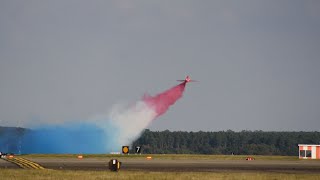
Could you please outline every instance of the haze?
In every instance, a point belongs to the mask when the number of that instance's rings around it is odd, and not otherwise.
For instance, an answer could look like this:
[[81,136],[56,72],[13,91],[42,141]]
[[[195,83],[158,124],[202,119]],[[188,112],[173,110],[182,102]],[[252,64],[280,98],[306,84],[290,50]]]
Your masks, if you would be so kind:
[[320,124],[320,7],[320,1],[312,0],[225,1],[195,1],[180,0],[170,1],[146,1],[125,0],[103,1],[57,0],[53,1],[37,0],[20,1],[16,0],[1,0],[0,5],[0,126],[12,126],[33,127],[39,124],[64,123],[71,121],[85,121],[97,115],[107,113],[115,103],[139,101],[145,92],[153,95],[161,92],[177,84],[176,79],[184,79],[186,75],[201,82],[188,84],[183,97],[165,114],[154,121],[150,126],[151,130],[217,131],[221,130],[314,131],[319,130]]

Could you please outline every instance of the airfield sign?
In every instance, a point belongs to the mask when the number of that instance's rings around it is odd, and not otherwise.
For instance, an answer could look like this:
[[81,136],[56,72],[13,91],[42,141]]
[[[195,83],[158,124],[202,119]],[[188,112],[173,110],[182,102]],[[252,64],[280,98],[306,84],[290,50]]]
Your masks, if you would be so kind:
[[129,146],[122,146],[122,153],[124,154],[128,154],[129,152]]

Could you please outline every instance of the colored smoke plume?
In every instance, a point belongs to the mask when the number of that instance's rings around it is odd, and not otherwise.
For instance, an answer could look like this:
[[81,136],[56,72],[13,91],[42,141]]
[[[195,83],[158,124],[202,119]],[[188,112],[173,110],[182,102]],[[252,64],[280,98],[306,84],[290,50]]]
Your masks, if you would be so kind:
[[186,83],[182,83],[170,89],[153,97],[145,94],[141,101],[139,101],[133,106],[128,108],[118,105],[119,106],[114,106],[110,114],[110,121],[117,130],[117,136],[114,138],[117,143],[119,147],[123,145],[128,145],[138,138],[144,129],[147,128],[150,123],[157,117],[165,113],[171,105],[172,105],[180,98],[181,98],[185,88]]
[[154,97],[147,95],[146,94],[143,98],[143,101],[150,107],[154,109],[157,115],[158,116],[159,116],[166,112],[170,106],[174,104],[179,98],[181,98],[185,88],[186,83],[182,83],[164,92],[159,94]]
[[[117,104],[113,106],[109,114],[97,115],[86,121],[80,121],[56,125],[45,125],[25,132],[23,136],[16,142],[15,148],[10,152],[33,153],[99,153],[120,152],[123,145],[129,145],[140,136],[143,130],[148,127],[153,120],[166,112],[170,106],[174,104],[179,98],[181,98],[185,88],[186,83],[182,83],[155,96],[146,95],[139,101],[131,105]],[[1,142],[8,142],[9,139],[5,140],[6,137],[8,138],[13,136],[8,134],[8,136],[1,136],[0,137],[0,148],[9,151],[7,144]]]
[[26,132],[22,138],[19,146],[21,146],[20,152],[24,154],[35,153],[58,154],[87,153],[85,154],[100,153],[105,153],[105,149],[106,145],[105,139],[106,135],[103,129],[94,124],[88,123],[74,123],[70,123],[62,125],[57,125],[43,126]]

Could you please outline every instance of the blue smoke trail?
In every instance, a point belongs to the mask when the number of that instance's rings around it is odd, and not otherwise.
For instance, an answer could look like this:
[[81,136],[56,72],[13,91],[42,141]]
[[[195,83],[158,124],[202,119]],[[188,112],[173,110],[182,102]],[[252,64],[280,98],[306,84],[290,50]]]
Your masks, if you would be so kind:
[[24,133],[25,130],[23,128],[5,127],[0,127],[0,152],[15,153],[19,153],[19,140]]
[[[8,145],[7,146],[6,150],[16,153],[29,154],[34,154],[38,153],[43,154],[67,154],[65,153],[74,154],[92,154],[116,152],[120,152],[123,145],[131,145],[131,143],[139,137],[142,132],[156,116],[155,111],[143,102],[139,101],[131,106],[114,106],[110,113],[109,117],[103,114],[95,117],[94,119],[90,119],[90,123],[81,121],[58,125],[43,125],[34,129],[24,131],[21,136],[17,136],[17,138],[10,138],[12,135],[0,135],[0,151],[2,144]],[[11,147],[9,147],[8,144],[16,144]]]
[[87,154],[110,153],[108,152],[112,149],[113,139],[113,132],[110,127],[108,131],[94,124],[86,123],[81,123],[71,123],[62,125],[50,126],[45,126],[34,129],[26,132],[23,136],[21,140],[21,153],[25,154],[36,153],[48,154],[52,153],[57,154],[63,154],[67,153],[74,154],[80,153]]

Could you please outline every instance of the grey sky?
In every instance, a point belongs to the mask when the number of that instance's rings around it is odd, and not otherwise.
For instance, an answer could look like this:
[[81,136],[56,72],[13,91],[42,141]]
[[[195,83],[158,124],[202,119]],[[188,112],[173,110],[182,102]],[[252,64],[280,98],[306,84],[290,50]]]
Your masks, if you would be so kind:
[[62,122],[74,120],[85,120],[97,114],[106,113],[115,103],[136,101],[146,92],[153,95],[178,84],[174,80],[183,78],[187,75],[202,82],[188,85],[184,96],[162,117],[154,121],[150,128],[154,130],[186,130],[190,131],[245,130],[320,130],[320,0],[284,0],[216,1],[210,0],[192,1],[182,0],[136,1],[126,0],[104,1],[57,0],[53,1],[37,0],[0,0],[0,126],[32,126],[40,122]]

